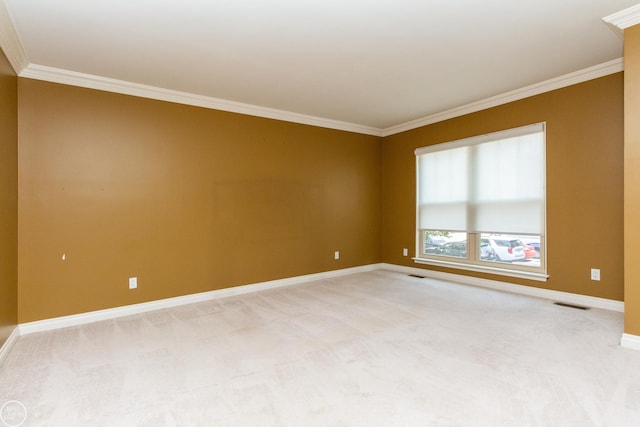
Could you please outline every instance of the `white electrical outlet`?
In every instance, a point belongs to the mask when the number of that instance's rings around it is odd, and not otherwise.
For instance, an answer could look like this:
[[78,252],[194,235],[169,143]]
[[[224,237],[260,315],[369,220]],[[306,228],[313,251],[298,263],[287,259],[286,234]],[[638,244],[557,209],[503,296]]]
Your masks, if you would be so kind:
[[137,287],[137,277],[133,277],[129,278],[129,289],[136,289]]
[[408,256],[408,248],[403,248],[403,256],[406,256],[404,257]]
[[340,258],[340,253],[339,251],[335,251],[334,254],[334,259],[337,260]]
[[596,269],[592,268],[591,271],[591,280],[598,281],[600,281],[600,269]]

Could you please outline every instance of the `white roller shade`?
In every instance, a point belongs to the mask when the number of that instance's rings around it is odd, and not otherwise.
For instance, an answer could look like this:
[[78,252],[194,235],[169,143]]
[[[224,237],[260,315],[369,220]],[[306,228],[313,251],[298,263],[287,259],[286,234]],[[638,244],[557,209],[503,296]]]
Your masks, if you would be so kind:
[[467,221],[468,181],[468,146],[449,150],[436,152],[418,157],[419,183],[419,224],[429,225],[430,229],[447,230],[465,230]]
[[545,142],[544,123],[423,148],[416,150],[418,175],[418,225],[420,229],[453,230],[476,232],[543,235],[545,214]]

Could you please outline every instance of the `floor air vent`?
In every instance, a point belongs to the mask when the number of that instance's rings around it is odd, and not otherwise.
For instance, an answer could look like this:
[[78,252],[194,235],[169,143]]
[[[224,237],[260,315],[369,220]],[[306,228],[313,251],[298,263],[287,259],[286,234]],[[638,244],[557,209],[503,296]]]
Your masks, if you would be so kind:
[[589,310],[589,307],[581,306],[567,303],[561,302],[554,302],[555,305],[577,309],[584,310]]
[[408,276],[416,278],[424,279],[426,277],[424,276],[413,274],[408,274]]

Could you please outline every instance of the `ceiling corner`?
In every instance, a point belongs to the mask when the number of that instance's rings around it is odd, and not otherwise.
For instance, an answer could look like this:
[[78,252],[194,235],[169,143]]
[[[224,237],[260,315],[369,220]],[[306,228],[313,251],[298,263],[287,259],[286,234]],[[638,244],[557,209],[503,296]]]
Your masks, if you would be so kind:
[[25,51],[16,30],[4,0],[0,0],[0,47],[15,71],[18,75],[29,65],[29,61]]
[[614,31],[622,38],[624,29],[631,27],[640,23],[640,4],[628,8],[621,11],[607,16],[603,18],[603,21],[611,26]]

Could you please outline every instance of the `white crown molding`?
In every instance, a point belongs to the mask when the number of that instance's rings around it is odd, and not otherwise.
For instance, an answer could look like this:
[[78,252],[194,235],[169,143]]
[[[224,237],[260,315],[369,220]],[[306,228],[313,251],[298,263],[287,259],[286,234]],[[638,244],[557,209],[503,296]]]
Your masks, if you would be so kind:
[[623,333],[620,344],[621,344],[621,347],[629,349],[634,350],[640,351],[640,336]]
[[0,348],[0,367],[7,357],[17,341],[20,335],[19,327],[15,327],[5,342]]
[[[623,60],[618,59],[492,97],[383,129],[243,103],[188,93],[77,72],[29,63],[28,57],[19,38],[4,0],[0,0],[0,46],[17,74],[22,77],[106,91],[236,113],[326,128],[382,137],[388,136],[493,107],[618,72],[623,70]],[[640,4],[603,18],[605,22],[621,35],[623,29],[640,23]]]
[[385,137],[442,121],[515,101],[622,71],[624,67],[622,58],[611,61],[485,99],[384,129],[377,128],[258,106],[135,83],[34,64],[30,64],[19,73],[20,77],[28,78],[117,93],[164,101],[177,103],[290,122],[381,137]]
[[377,128],[291,112],[205,96],[199,95],[114,79],[35,64],[30,64],[19,73],[21,77],[117,93],[158,100],[177,103],[236,113],[314,126],[381,137],[382,130]]
[[380,268],[380,264],[373,264],[363,266],[324,272],[246,285],[199,293],[142,303],[60,317],[19,324],[18,328],[20,335],[35,333],[111,319],[179,306],[266,290],[295,285],[317,280],[321,280],[358,273],[373,271]]
[[5,54],[10,64],[18,75],[28,66],[29,62],[28,58],[16,31],[4,0],[0,0],[0,47]]
[[581,70],[531,85],[495,96],[474,102],[438,113],[387,128],[382,131],[382,136],[385,137],[464,115],[480,111],[554,90],[566,87],[622,71],[624,68],[623,59],[620,58]]
[[622,38],[623,36],[624,29],[631,27],[640,23],[640,4],[628,8],[621,11],[607,16],[603,18],[603,21],[611,26],[614,31]]
[[430,278],[490,289],[540,298],[583,306],[602,309],[619,312],[624,312],[624,303],[620,301],[565,292],[503,282],[479,278],[412,267],[408,267],[385,263],[381,265],[383,269],[409,274],[419,275]]

